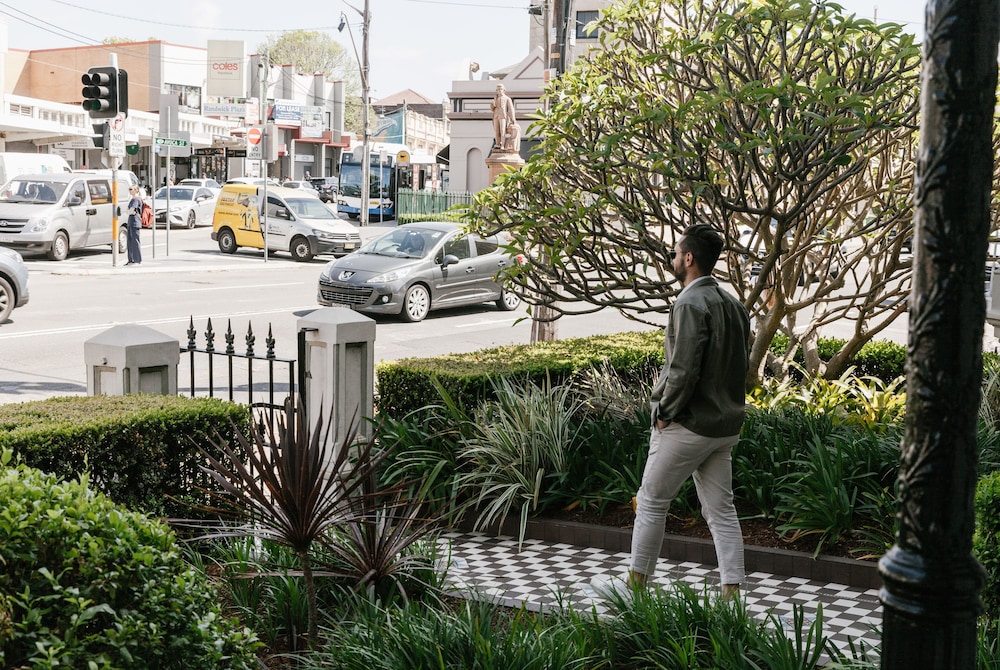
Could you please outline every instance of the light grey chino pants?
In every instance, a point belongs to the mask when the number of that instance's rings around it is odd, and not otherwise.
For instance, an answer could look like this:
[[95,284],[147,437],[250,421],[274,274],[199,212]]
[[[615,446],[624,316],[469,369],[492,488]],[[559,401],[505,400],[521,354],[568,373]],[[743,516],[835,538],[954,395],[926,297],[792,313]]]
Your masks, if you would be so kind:
[[662,545],[666,517],[671,502],[689,476],[693,476],[698,496],[715,545],[722,584],[741,584],[745,579],[744,550],[741,528],[733,502],[731,450],[739,440],[739,435],[720,438],[711,438],[698,435],[675,422],[663,429],[651,428],[649,452],[637,498],[636,516],[632,537],[631,571],[652,578]]

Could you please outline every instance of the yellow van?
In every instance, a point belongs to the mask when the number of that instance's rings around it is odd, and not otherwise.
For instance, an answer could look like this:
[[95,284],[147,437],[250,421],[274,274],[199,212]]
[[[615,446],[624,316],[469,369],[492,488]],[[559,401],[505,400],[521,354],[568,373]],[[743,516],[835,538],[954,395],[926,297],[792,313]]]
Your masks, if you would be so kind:
[[216,241],[221,252],[233,254],[241,247],[263,249],[265,236],[260,221],[266,221],[267,247],[269,251],[288,251],[296,261],[308,261],[320,254],[345,255],[360,246],[361,239],[358,230],[349,222],[339,218],[331,208],[314,196],[295,189],[272,187],[265,189],[262,185],[226,183],[218,196],[214,212],[212,239]]

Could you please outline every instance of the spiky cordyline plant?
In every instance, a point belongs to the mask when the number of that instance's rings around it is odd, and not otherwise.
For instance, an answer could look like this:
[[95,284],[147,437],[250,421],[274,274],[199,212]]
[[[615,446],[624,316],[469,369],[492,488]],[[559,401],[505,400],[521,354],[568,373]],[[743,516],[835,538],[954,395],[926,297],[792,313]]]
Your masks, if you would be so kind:
[[[292,548],[299,560],[307,593],[309,617],[308,640],[311,647],[317,639],[317,599],[310,550],[313,544],[350,514],[350,499],[380,465],[389,450],[376,451],[374,440],[356,445],[357,421],[353,420],[338,444],[332,448],[332,428],[321,413],[310,430],[304,406],[298,401],[292,422],[279,417],[276,426],[266,423],[261,415],[258,427],[249,438],[236,429],[237,450],[220,440],[213,445],[224,454],[224,463],[202,449],[210,466],[202,468],[223,490],[209,493],[237,516],[237,522],[210,524],[199,522],[194,526],[206,531],[201,538],[246,537],[265,539]],[[246,463],[239,457],[238,453],[246,453]]]

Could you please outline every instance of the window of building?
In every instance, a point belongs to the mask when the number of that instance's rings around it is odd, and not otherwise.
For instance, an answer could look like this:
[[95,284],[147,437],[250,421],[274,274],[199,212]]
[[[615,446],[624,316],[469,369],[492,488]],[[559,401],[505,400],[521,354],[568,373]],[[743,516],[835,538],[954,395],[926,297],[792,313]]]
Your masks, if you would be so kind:
[[201,87],[167,83],[164,88],[168,94],[173,94],[178,96],[178,110],[181,112],[197,114],[201,113]]
[[579,39],[595,39],[599,36],[596,27],[593,32],[588,32],[586,28],[588,24],[598,19],[599,13],[597,10],[592,11],[578,11],[576,14],[576,37]]

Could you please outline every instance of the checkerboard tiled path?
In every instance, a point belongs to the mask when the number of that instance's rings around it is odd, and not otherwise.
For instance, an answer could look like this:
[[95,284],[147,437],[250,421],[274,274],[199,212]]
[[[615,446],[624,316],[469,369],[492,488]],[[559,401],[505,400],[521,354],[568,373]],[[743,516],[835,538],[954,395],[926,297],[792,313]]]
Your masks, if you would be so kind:
[[[447,581],[456,594],[490,600],[506,606],[524,606],[535,611],[566,604],[603,610],[603,599],[590,587],[593,577],[625,576],[630,555],[626,553],[527,539],[519,552],[516,538],[455,531],[443,534],[442,541],[451,545]],[[877,589],[866,590],[835,584],[757,572],[749,574],[743,592],[748,610],[764,621],[770,611],[788,632],[792,629],[793,605],[802,605],[807,628],[822,605],[824,634],[846,654],[852,642],[855,650],[864,645],[871,660],[877,658],[877,648],[880,644],[881,612]],[[684,581],[698,590],[717,586],[716,567],[692,563],[678,563],[662,558],[658,564],[656,581],[664,586],[673,581]]]

